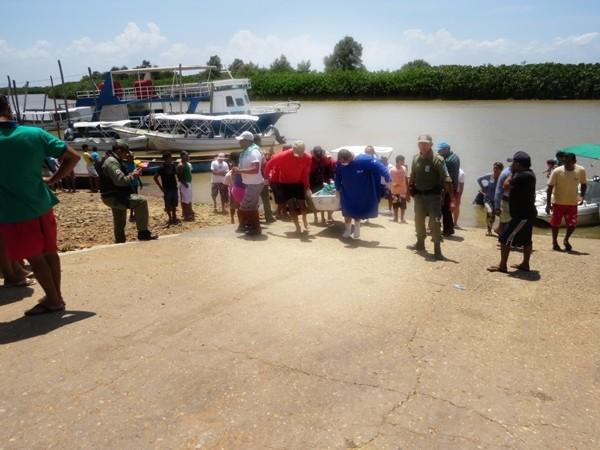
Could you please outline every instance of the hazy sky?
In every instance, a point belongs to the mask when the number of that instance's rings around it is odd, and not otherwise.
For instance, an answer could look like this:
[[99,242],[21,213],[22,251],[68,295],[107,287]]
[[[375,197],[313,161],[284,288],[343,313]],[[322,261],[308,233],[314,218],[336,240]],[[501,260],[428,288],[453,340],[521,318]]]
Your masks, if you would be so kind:
[[218,54],[226,65],[236,57],[266,65],[283,52],[294,65],[301,60],[310,60],[314,69],[321,69],[323,58],[343,36],[350,35],[363,44],[363,60],[369,70],[395,69],[411,59],[422,58],[434,64],[491,64],[530,62],[600,62],[600,0],[518,1],[459,0],[447,1],[352,1],[219,0],[214,2],[178,0],[173,1],[101,0],[92,1],[40,0],[23,0],[3,3],[3,26],[0,32],[0,66],[3,70],[0,85],[5,85],[5,75],[10,73],[20,84],[27,80],[41,84],[51,75],[58,75],[56,59],[61,58],[68,79],[78,79],[88,69],[103,71],[115,65],[134,66],[146,58],[156,65],[187,64],[204,64],[211,54]]

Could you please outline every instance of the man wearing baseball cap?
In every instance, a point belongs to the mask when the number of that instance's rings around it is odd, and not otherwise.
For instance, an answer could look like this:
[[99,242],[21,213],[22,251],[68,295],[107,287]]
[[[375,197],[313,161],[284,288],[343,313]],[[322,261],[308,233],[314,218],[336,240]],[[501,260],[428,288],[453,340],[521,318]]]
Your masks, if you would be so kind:
[[240,146],[243,150],[240,155],[239,166],[232,169],[232,174],[241,174],[243,182],[245,186],[245,192],[239,208],[240,228],[245,230],[246,235],[252,236],[261,234],[260,219],[258,209],[260,196],[264,185],[264,179],[261,172],[262,156],[259,148],[254,142],[254,136],[250,131],[245,131],[235,138],[239,141]]
[[511,218],[499,238],[501,246],[501,260],[497,266],[490,266],[487,270],[491,272],[508,272],[507,263],[511,247],[523,247],[523,260],[520,264],[511,266],[519,270],[530,271],[530,259],[532,252],[532,235],[533,223],[537,214],[535,203],[535,194],[536,178],[531,168],[531,158],[525,151],[518,151],[507,161],[512,163],[511,174],[504,183],[504,188],[510,192],[509,199],[509,208]]
[[450,144],[446,141],[442,141],[437,144],[437,149],[438,153],[444,160],[448,174],[452,180],[452,190],[443,192],[442,214],[443,235],[448,236],[455,234],[454,228],[453,210],[455,206],[455,202],[459,188],[460,164],[460,159],[456,153],[452,151]]
[[425,250],[426,227],[425,222],[428,215],[430,217],[435,258],[439,260],[443,259],[441,248],[441,216],[442,192],[445,188],[448,192],[452,192],[452,181],[446,170],[444,159],[433,151],[433,142],[430,135],[420,135],[417,140],[419,152],[414,158],[412,164],[409,184],[414,201],[415,217],[415,226],[417,237],[417,243],[411,248],[419,252]]
[[149,214],[147,201],[145,197],[133,193],[131,183],[141,175],[141,167],[130,173],[124,163],[127,159],[130,152],[128,146],[123,143],[117,143],[102,161],[96,163],[96,168],[100,178],[100,184],[101,198],[104,204],[110,208],[113,216],[113,230],[116,243],[125,243],[126,237],[127,209],[134,209],[136,226],[138,231],[138,241],[148,241],[157,239],[157,236],[151,233],[148,228],[148,220]]

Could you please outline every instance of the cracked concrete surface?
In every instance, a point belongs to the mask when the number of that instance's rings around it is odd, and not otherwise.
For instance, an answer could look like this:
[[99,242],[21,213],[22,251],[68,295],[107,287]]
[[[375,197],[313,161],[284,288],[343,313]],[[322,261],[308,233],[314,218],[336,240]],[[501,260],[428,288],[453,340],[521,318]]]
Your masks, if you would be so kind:
[[[63,317],[22,319],[22,312],[39,294],[39,289],[20,302],[9,291],[0,292],[0,449],[94,448],[289,449],[557,448],[600,449],[600,330],[599,277],[592,276],[600,267],[600,242],[574,239],[575,248],[589,255],[552,254],[547,237],[536,237],[533,267],[540,272],[524,278],[486,273],[483,266],[498,259],[495,243],[479,230],[459,231],[465,242],[447,241],[443,249],[452,262],[434,263],[405,249],[413,241],[413,227],[393,224],[384,216],[362,230],[363,242],[340,242],[341,231],[313,228],[314,239],[302,240],[288,234],[290,223],[270,225],[265,242],[247,241],[235,235],[230,227],[208,229],[150,243],[105,248],[63,256],[65,289],[69,310]],[[454,289],[454,283],[465,285],[466,291]]]

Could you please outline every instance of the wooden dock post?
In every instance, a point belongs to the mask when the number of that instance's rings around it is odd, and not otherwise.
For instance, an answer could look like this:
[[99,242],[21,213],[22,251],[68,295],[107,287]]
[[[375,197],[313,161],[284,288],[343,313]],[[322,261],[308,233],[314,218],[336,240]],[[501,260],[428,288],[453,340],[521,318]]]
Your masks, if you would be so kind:
[[[67,122],[68,124],[70,121],[70,117],[68,108],[67,97],[66,92],[63,92],[64,96],[65,112],[66,112]],[[63,90],[65,82],[63,72],[62,65],[60,60],[57,60],[58,63],[61,80],[61,84],[63,85]]]
[[[54,110],[54,117],[56,122],[57,128],[57,135],[60,139],[60,131],[61,133],[60,126],[60,118],[58,114],[58,110],[57,106],[56,95],[53,96]],[[50,75],[51,86],[52,90],[55,94],[54,89],[53,77]]]

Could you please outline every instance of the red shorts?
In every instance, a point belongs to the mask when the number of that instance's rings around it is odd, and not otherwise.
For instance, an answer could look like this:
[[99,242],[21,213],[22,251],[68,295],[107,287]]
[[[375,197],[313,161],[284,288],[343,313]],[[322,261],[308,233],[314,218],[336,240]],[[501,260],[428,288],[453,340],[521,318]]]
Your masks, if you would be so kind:
[[57,226],[53,211],[51,208],[47,213],[37,218],[23,222],[8,224],[0,224],[0,235],[3,240],[8,256],[11,261],[30,258],[46,253],[57,252]]
[[550,222],[552,227],[560,227],[564,216],[565,222],[567,227],[573,228],[577,226],[577,205],[564,205],[554,204],[553,207],[552,217]]

